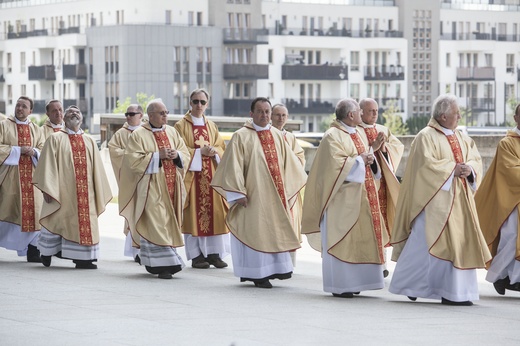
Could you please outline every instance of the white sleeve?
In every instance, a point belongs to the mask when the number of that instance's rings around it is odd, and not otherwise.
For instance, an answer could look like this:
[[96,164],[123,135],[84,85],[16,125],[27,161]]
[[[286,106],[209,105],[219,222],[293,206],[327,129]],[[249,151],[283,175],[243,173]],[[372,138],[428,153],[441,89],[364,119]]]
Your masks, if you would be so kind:
[[190,171],[199,172],[202,170],[202,158],[201,149],[199,148],[194,150],[196,151],[195,152],[189,169]]
[[356,161],[354,165],[345,179],[345,181],[352,182],[361,183],[359,184],[364,183],[365,179],[365,171],[366,167],[363,160],[359,155],[355,160]]
[[155,152],[152,157],[152,159],[145,173],[146,174],[155,174],[159,172],[159,163],[160,161],[159,156],[159,152]]
[[21,155],[21,147],[19,146],[12,146],[10,154],[4,162],[3,164],[5,165],[12,166],[16,166],[20,163],[19,162]]

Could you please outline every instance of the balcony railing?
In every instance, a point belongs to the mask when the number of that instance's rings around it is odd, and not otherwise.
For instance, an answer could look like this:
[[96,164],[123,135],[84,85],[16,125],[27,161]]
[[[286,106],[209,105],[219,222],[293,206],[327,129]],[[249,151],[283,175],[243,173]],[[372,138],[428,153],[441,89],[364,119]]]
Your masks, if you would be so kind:
[[63,65],[63,78],[66,79],[83,79],[83,80],[87,78],[87,65],[85,64],[74,64],[72,65]]
[[494,112],[495,110],[496,103],[494,98],[460,98],[459,102],[461,106],[466,108],[474,112]]
[[270,32],[266,29],[256,29],[234,28],[224,28],[224,44],[268,44],[268,39],[266,36]]
[[387,110],[393,105],[395,108],[397,112],[404,112],[405,108],[404,109],[405,101],[404,103],[405,100],[401,98],[376,98],[375,100],[378,104],[380,114]]
[[337,103],[338,99],[322,99],[318,100],[306,99],[293,99],[290,98],[286,99],[282,99],[282,101],[286,106],[290,114],[294,113],[305,114],[331,114],[334,112],[336,103]]
[[46,112],[45,106],[46,104],[46,100],[35,100],[33,101],[34,103],[32,113],[39,114],[45,114]]
[[344,28],[342,29],[332,28],[327,29],[291,28],[285,29],[281,27],[269,29],[269,35],[282,35],[305,36],[324,36],[343,37],[366,38],[403,38],[403,31],[387,30],[349,30]]
[[41,80],[54,81],[56,80],[55,71],[55,66],[53,65],[46,65],[44,66],[29,66],[28,69],[28,75],[29,73],[28,79],[31,80]]
[[500,34],[492,33],[487,33],[474,32],[470,33],[444,33],[441,37],[442,40],[460,40],[464,41],[473,40],[483,40],[498,41],[502,41],[515,42],[520,41],[520,35],[515,34],[511,35]]
[[248,116],[249,114],[252,99],[224,99],[224,116]]
[[397,67],[393,65],[387,66],[366,66],[364,69],[364,80],[404,80],[404,72],[405,70],[403,66],[399,65]]
[[457,81],[474,80],[495,80],[495,67],[458,67],[457,70]]
[[286,64],[282,66],[282,79],[285,80],[348,80],[348,65],[305,65],[301,64],[293,65]]
[[14,39],[31,37],[42,36],[48,36],[48,30],[46,29],[40,29],[42,30],[25,31],[16,33],[14,32],[9,32],[7,36],[8,39]]
[[58,33],[59,35],[68,34],[79,34],[80,32],[80,27],[70,27],[68,28],[60,28],[58,29]]
[[224,79],[268,79],[269,77],[268,65],[252,64],[224,64]]

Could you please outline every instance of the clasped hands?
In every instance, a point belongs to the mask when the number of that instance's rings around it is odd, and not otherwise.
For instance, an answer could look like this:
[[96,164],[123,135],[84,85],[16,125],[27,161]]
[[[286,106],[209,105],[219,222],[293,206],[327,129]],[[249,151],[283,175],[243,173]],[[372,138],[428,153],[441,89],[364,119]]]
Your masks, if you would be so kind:
[[217,153],[214,147],[205,145],[207,146],[202,147],[201,150],[201,154],[205,156],[212,157],[216,155]]
[[24,155],[32,157],[36,155],[36,152],[33,147],[27,146],[22,146],[21,149],[21,154]]
[[173,160],[177,158],[178,158],[178,153],[175,149],[169,148],[163,148],[159,150],[159,158],[162,159],[169,159]]
[[455,177],[459,177],[466,178],[472,174],[472,171],[471,166],[467,165],[464,163],[459,163],[455,165],[454,175]]
[[386,152],[385,141],[386,143],[387,139],[386,135],[382,132],[378,132],[376,139],[371,143],[371,147],[372,147],[374,152],[378,151],[376,150],[381,150],[382,152]]

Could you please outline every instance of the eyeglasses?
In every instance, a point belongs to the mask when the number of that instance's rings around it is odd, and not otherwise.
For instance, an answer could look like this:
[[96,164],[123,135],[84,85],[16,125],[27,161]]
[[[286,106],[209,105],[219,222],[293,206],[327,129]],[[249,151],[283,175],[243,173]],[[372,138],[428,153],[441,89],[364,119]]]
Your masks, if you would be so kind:
[[142,114],[139,112],[128,112],[124,114],[126,115],[124,116],[131,116],[131,117],[136,115],[138,114]]
[[169,113],[169,111],[168,110],[164,111],[156,112],[158,111],[150,112],[147,113],[156,113],[162,115],[160,116],[168,115]]
[[206,106],[207,102],[208,101],[195,99],[190,101],[195,105],[198,105],[199,103],[204,106],[205,104]]

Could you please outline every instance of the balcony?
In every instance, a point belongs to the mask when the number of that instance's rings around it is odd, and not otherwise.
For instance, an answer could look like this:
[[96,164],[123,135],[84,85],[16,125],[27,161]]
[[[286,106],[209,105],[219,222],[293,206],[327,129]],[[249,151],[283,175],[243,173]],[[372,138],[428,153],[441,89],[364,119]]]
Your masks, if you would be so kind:
[[270,32],[266,29],[260,29],[230,28],[225,28],[223,34],[224,32],[224,44],[255,44],[253,45],[262,44],[268,44],[268,40],[267,36]]
[[31,80],[39,80],[54,81],[56,80],[55,71],[55,66],[53,65],[45,65],[43,66],[29,66],[28,69],[28,75],[29,73],[28,79]]
[[250,106],[251,108],[251,99],[224,99],[224,116],[249,116]]
[[334,113],[336,104],[339,99],[323,99],[319,100],[303,99],[295,100],[297,99],[282,99],[282,101],[286,106],[290,114],[296,113],[299,114],[330,114]]
[[349,30],[345,28],[339,29],[332,27],[328,29],[321,29],[315,28],[311,29],[307,28],[291,28],[285,29],[282,27],[268,29],[269,35],[310,36],[323,36],[342,37],[365,38],[403,38],[403,32],[394,30]]
[[269,77],[268,65],[252,64],[224,64],[224,69],[223,73],[224,79],[252,80],[261,79],[268,79]]
[[70,106],[74,105],[78,107],[82,113],[86,113],[88,111],[87,102],[86,98],[80,98],[76,99],[64,99],[63,102],[63,108],[65,109],[69,107]]
[[476,81],[481,80],[479,81],[495,80],[495,67],[459,67],[457,70],[457,81]]
[[395,80],[404,80],[404,70],[405,70],[403,66],[399,65],[397,67],[393,65],[387,66],[366,66],[364,69],[364,80],[384,80],[388,81]]
[[68,28],[60,28],[58,29],[58,33],[59,35],[68,34],[79,34],[80,32],[80,27],[70,27]]
[[473,112],[494,112],[496,104],[494,98],[461,98],[459,102],[460,102],[462,107],[464,107]]
[[516,34],[511,35],[491,33],[471,32],[473,33],[445,33],[441,35],[441,40],[453,40],[460,41],[477,40],[500,41],[512,42],[516,42],[520,41],[520,35],[514,35]]
[[391,107],[394,106],[396,111],[399,112],[404,112],[404,106],[405,104],[404,99],[400,98],[376,98],[375,100],[378,104],[379,110],[379,114],[381,114],[387,110]]
[[48,30],[46,29],[40,29],[42,30],[25,31],[14,33],[16,32],[9,32],[7,36],[8,39],[14,39],[31,37],[42,36],[48,36]]
[[87,79],[87,65],[85,64],[74,64],[72,65],[63,65],[63,78],[66,79],[79,79],[83,80]]
[[348,65],[305,65],[301,64],[293,65],[286,64],[282,66],[282,79],[285,80],[348,80]]

